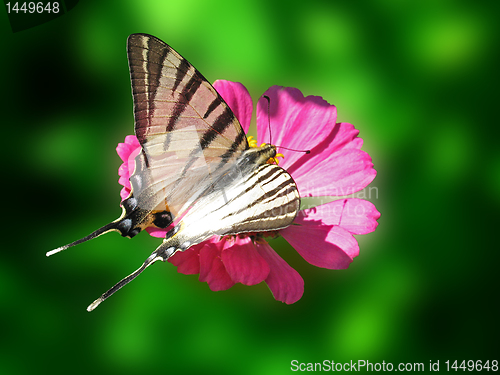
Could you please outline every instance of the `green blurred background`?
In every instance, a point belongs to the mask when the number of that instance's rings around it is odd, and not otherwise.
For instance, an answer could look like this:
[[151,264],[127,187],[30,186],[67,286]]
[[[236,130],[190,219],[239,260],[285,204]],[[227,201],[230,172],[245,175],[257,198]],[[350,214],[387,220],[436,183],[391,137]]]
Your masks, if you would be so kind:
[[[498,106],[499,2],[373,0],[352,2],[320,1],[106,1],[81,0],[73,10],[51,22],[13,34],[4,11],[1,17],[2,135],[4,148],[3,215],[6,222],[0,261],[0,374],[137,373],[275,374],[290,373],[291,361],[305,362],[367,360],[374,362],[424,362],[454,360],[499,360],[498,289],[499,248],[497,235],[500,182]],[[361,252],[347,271],[324,270],[309,265],[283,240],[272,245],[305,279],[305,294],[299,302],[289,306],[275,301],[264,284],[252,287],[236,286],[225,292],[212,292],[194,276],[180,275],[171,264],[157,264],[89,315],[87,305],[142,262],[160,242],[144,234],[128,241],[113,233],[47,259],[44,253],[90,232],[120,215],[115,145],[133,132],[132,103],[125,46],[127,35],[139,32],[152,34],[169,43],[198,68],[209,80],[226,79],[244,83],[255,100],[272,84],[297,87],[306,95],[319,95],[338,107],[339,119],[356,125],[379,174],[372,184],[379,192],[370,198],[382,214],[377,232],[359,238]]]

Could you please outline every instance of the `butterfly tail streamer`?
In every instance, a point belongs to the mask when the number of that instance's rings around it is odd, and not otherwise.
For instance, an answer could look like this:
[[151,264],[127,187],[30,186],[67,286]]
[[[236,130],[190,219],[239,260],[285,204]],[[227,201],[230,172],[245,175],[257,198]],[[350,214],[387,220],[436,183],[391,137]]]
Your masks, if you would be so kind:
[[162,244],[148,257],[141,267],[126,277],[121,280],[111,288],[103,294],[91,304],[87,307],[87,311],[90,312],[94,310],[99,304],[108,298],[124,286],[133,280],[145,270],[149,266],[159,260],[165,261],[169,258],[178,250],[180,250],[178,246],[178,242],[177,238],[173,237],[164,240]]
[[112,222],[96,230],[90,234],[84,237],[66,245],[57,248],[46,253],[47,258],[48,257],[54,254],[62,251],[74,246],[90,240],[95,238],[110,231],[114,230],[118,230],[118,226],[120,222]]

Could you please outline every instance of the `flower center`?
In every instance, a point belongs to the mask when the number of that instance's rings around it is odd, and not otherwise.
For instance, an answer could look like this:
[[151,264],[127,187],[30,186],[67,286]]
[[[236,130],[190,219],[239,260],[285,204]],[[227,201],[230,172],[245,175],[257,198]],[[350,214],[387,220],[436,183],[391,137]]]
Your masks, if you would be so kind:
[[[274,164],[278,165],[279,163],[279,157],[284,158],[284,155],[280,153],[278,153],[273,157],[268,159],[267,162],[269,164]],[[248,143],[250,147],[255,148],[260,147],[258,146],[257,145],[257,140],[252,136],[247,136]],[[266,143],[263,143],[259,146],[261,147],[264,145],[266,145]]]

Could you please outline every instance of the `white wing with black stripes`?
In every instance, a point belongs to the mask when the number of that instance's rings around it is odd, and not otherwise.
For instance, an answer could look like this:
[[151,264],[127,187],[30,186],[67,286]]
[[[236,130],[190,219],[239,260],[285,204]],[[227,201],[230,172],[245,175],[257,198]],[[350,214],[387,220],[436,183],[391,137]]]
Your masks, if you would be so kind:
[[135,132],[142,147],[140,154],[135,159],[135,169],[130,179],[132,192],[122,203],[123,212],[120,218],[81,239],[46,254],[50,255],[113,230],[120,232],[122,236],[132,237],[147,227],[171,228],[163,241],[138,270],[122,280],[88,307],[89,311],[137,276],[148,266],[158,260],[166,260],[177,251],[183,251],[216,235],[221,236],[241,233],[274,231],[290,226],[299,210],[300,199],[296,186],[291,176],[279,166],[266,163],[277,154],[273,145],[250,148],[241,126],[228,106],[205,78],[186,60],[161,40],[145,34],[132,34],[128,40],[128,55],[134,102]]
[[173,219],[181,214],[219,175],[223,174],[248,146],[246,137],[239,123],[228,106],[213,87],[190,63],[162,41],[149,35],[135,34],[128,38],[128,55],[134,101],[135,125],[135,133],[142,147],[142,152],[136,161],[136,172],[131,179],[134,197],[141,208],[158,212],[169,212]]

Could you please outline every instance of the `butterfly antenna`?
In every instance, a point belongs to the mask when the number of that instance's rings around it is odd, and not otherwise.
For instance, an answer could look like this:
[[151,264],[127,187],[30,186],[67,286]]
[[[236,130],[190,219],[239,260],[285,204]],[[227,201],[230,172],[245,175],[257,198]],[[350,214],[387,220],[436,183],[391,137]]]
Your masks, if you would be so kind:
[[[269,136],[270,140],[269,144],[272,144],[272,137],[270,119],[270,99],[267,95],[263,95],[263,96],[268,102],[268,118]],[[310,150],[300,150],[292,149],[281,146],[276,146],[286,150],[298,152],[303,152],[307,154],[311,153],[310,152]]]
[[284,149],[290,151],[298,152],[302,152],[306,154],[310,154],[311,151],[309,150],[300,150],[288,148],[281,146],[275,146],[278,148]]
[[269,133],[269,137],[270,139],[269,144],[272,144],[272,135],[271,131],[270,116],[270,99],[267,95],[263,95],[264,98],[267,99],[268,103],[268,121]]
[[173,241],[169,241],[169,239],[167,239],[149,256],[140,268],[120,281],[107,291],[103,294],[91,304],[87,307],[87,311],[90,312],[94,310],[99,304],[108,298],[124,286],[136,278],[140,274],[149,266],[159,260],[165,261],[176,252],[177,246],[171,246]]
[[46,253],[47,258],[48,257],[54,254],[67,249],[68,248],[79,244],[95,238],[112,230],[116,230],[118,222],[112,222],[98,229],[87,236],[73,242],[50,251]]

